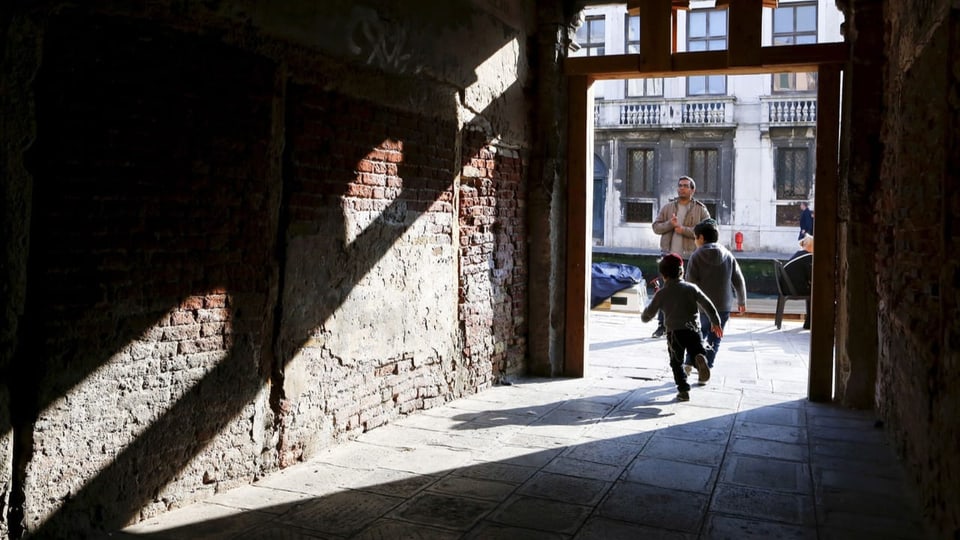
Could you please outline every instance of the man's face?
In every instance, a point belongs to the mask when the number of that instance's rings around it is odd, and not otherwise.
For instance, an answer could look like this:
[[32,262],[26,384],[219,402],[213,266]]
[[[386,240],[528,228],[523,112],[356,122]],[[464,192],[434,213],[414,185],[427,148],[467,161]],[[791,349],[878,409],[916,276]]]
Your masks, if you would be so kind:
[[681,200],[689,200],[693,195],[695,191],[690,181],[686,179],[680,179],[678,182],[678,195]]

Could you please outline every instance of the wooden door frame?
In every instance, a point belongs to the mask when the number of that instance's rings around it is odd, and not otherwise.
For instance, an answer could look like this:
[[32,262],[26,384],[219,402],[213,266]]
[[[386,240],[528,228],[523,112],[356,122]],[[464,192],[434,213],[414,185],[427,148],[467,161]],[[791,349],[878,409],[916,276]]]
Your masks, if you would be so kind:
[[[593,82],[599,80],[720,74],[731,75],[818,71],[815,206],[818,211],[818,230],[836,231],[839,194],[839,137],[841,118],[841,77],[848,60],[847,42],[786,46],[760,46],[761,0],[731,0],[728,8],[731,32],[727,51],[677,52],[671,31],[674,14],[670,0],[633,0],[627,4],[630,14],[641,14],[641,54],[568,58],[563,61],[568,84],[568,134],[566,243],[565,332],[563,376],[584,377],[588,347],[586,331],[589,318],[589,274],[586,270],[591,261],[592,250],[587,211],[591,208],[593,139]],[[834,348],[836,320],[834,284],[838,282],[837,239],[836,234],[822,234],[817,236],[817,255],[814,259],[813,276],[811,325],[808,398],[813,401],[830,401],[833,397]]]

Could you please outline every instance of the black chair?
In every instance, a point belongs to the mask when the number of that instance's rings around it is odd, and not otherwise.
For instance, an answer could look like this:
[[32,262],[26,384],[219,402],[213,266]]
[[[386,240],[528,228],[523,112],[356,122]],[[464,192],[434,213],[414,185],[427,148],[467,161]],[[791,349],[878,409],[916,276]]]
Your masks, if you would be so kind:
[[777,329],[781,328],[785,305],[788,300],[804,300],[806,303],[806,320],[809,320],[811,299],[810,295],[804,295],[798,294],[798,290],[790,280],[788,276],[784,271],[782,261],[775,259],[770,259],[774,266],[775,275],[778,291],[778,296],[775,317],[775,325]]

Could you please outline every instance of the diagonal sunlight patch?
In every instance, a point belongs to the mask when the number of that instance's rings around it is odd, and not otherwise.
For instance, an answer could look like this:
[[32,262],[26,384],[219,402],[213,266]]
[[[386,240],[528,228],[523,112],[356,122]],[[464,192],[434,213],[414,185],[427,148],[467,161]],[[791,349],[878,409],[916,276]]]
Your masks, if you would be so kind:
[[[464,115],[462,119],[465,123],[470,123],[484,111],[484,116],[490,116],[489,111],[490,106],[503,96],[511,86],[519,80],[521,70],[526,70],[525,63],[521,57],[521,48],[517,38],[513,38],[492,54],[475,69],[476,77],[476,82],[465,89],[463,97],[463,106],[469,111],[463,111]],[[523,111],[517,110],[518,117],[522,116]]]
[[[555,535],[609,537],[612,525],[629,537],[647,537],[657,528],[674,535],[737,536],[722,526],[731,520],[763,532],[764,537],[816,536],[817,516],[824,514],[828,498],[815,497],[811,480],[845,472],[852,466],[884,477],[896,467],[894,452],[883,465],[861,464],[866,450],[882,443],[869,414],[806,402],[803,392],[782,392],[778,388],[797,384],[806,363],[806,336],[775,331],[771,320],[733,317],[711,383],[693,388],[691,402],[677,403],[664,340],[648,339],[652,327],[631,316],[591,312],[591,343],[616,343],[590,351],[596,374],[586,378],[518,379],[510,386],[496,386],[395,422],[319,452],[314,458],[200,504],[131,526],[123,532],[146,538],[198,538],[210,531],[248,537],[309,535],[347,537],[491,537],[508,527],[518,534],[540,529]],[[656,380],[638,381],[627,376],[640,368],[656,375]],[[847,444],[845,437],[854,437],[862,444]],[[908,524],[909,511],[897,517]],[[842,425],[844,429],[822,429],[830,425]],[[746,499],[764,504],[737,504]],[[678,504],[684,519],[676,519]]]
[[345,238],[345,244],[350,245],[357,241],[365,230],[378,223],[400,226],[407,224],[408,214],[407,202],[400,198],[404,185],[399,171],[400,165],[403,161],[404,144],[402,140],[386,139],[356,163],[355,178],[347,184],[347,189],[342,198]]
[[[450,185],[437,186],[439,170],[425,172],[422,165],[410,166],[410,178],[401,178],[405,147],[403,140],[386,139],[358,162],[356,176],[342,198],[345,257],[333,265],[336,269],[358,274],[344,293],[343,301],[313,331],[304,348],[321,347],[333,352],[336,357],[353,361],[378,360],[408,361],[414,358],[451,358],[457,319],[457,261],[452,236],[455,230]],[[384,298],[401,298],[407,301],[384,303]]]
[[[340,208],[324,208],[329,225],[316,230],[333,230],[342,223],[343,237],[319,233],[301,234],[289,239],[283,303],[284,317],[282,328],[290,352],[284,366],[283,392],[291,408],[284,421],[283,462],[291,462],[318,451],[335,433],[347,435],[369,429],[431,401],[443,402],[442,392],[449,384],[444,373],[452,371],[451,359],[458,357],[458,278],[457,253],[453,238],[457,216],[452,204],[453,156],[435,156],[431,143],[388,138],[381,141],[356,163],[356,169],[340,199]],[[456,127],[451,125],[425,128],[424,140]],[[361,377],[376,384],[357,384]]]
[[[41,413],[36,423],[34,454],[27,481],[34,484],[28,492],[47,501],[60,500],[56,505],[33,505],[46,510],[31,517],[39,527],[59,511],[59,507],[78,495],[115,463],[126,450],[137,443],[189,393],[196,393],[200,385],[234,352],[232,300],[227,291],[219,289],[188,297],[168,311],[138,337],[125,345],[79,383],[53,401]],[[183,437],[195,438],[205,451],[195,453],[179,472],[179,494],[165,494],[161,486],[154,507],[140,510],[148,515],[167,510],[166,505],[192,490],[212,492],[223,468],[235,468],[241,453],[250,454],[236,445],[236,418],[256,416],[254,409],[263,411],[267,393],[263,390],[248,403],[237,407],[235,417],[222,419],[223,427],[215,432],[208,432],[188,418],[181,418],[175,433],[160,433],[160,437],[176,440]],[[85,442],[80,445],[63,444],[57,433],[71,433],[70,438]],[[246,428],[248,444],[260,449],[264,444]],[[229,476],[241,479],[245,473],[234,470]],[[228,445],[218,441],[226,436],[234,443]],[[250,371],[254,377],[258,368],[251,364]],[[129,482],[137,482],[137,478],[125,478]]]
[[[701,411],[703,419],[681,419],[679,415],[601,422],[617,410],[630,407],[630,396],[642,387],[626,391],[608,386],[613,379],[519,380],[511,387],[502,386],[431,411],[432,416],[448,422],[395,423],[324,451],[314,459],[182,511],[176,511],[125,529],[124,533],[149,538],[199,538],[212,531],[232,537],[253,537],[310,535],[346,537],[423,538],[494,537],[493,531],[509,529],[516,534],[537,530],[573,537],[579,531],[593,531],[591,537],[609,537],[611,525],[639,539],[657,528],[678,536],[716,529],[715,520],[747,519],[767,537],[798,536],[813,532],[825,500],[813,496],[812,476],[840,471],[863,457],[858,448],[839,446],[825,453],[838,433],[809,429],[808,415],[832,423],[833,414],[845,415],[864,441],[877,441],[869,420],[842,410],[821,410],[800,398],[746,412],[733,410]],[[451,431],[458,420],[467,426],[480,401],[514,413],[540,411],[533,421],[519,419],[510,430],[486,431],[482,425],[467,429],[477,436]],[[593,411],[594,427],[586,431],[556,415],[560,411]],[[551,424],[567,435],[548,439],[531,432],[539,424]],[[700,406],[657,400],[662,408],[680,411]],[[774,502],[760,505],[730,503],[731,496]],[[682,504],[684,520],[675,518],[676,504]],[[607,402],[610,406],[600,411],[594,404]],[[545,510],[556,519],[544,520]]]

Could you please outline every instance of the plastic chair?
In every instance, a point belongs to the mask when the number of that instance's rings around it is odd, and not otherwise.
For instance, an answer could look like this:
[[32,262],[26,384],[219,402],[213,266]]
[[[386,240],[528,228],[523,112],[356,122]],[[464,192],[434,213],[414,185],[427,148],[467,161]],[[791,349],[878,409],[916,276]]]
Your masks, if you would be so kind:
[[801,295],[797,293],[797,289],[793,284],[783,269],[783,262],[776,259],[770,259],[774,266],[775,275],[778,291],[778,296],[775,317],[775,325],[777,329],[781,328],[785,305],[788,300],[804,300],[806,303],[806,320],[809,320],[810,307],[811,299],[810,295]]

